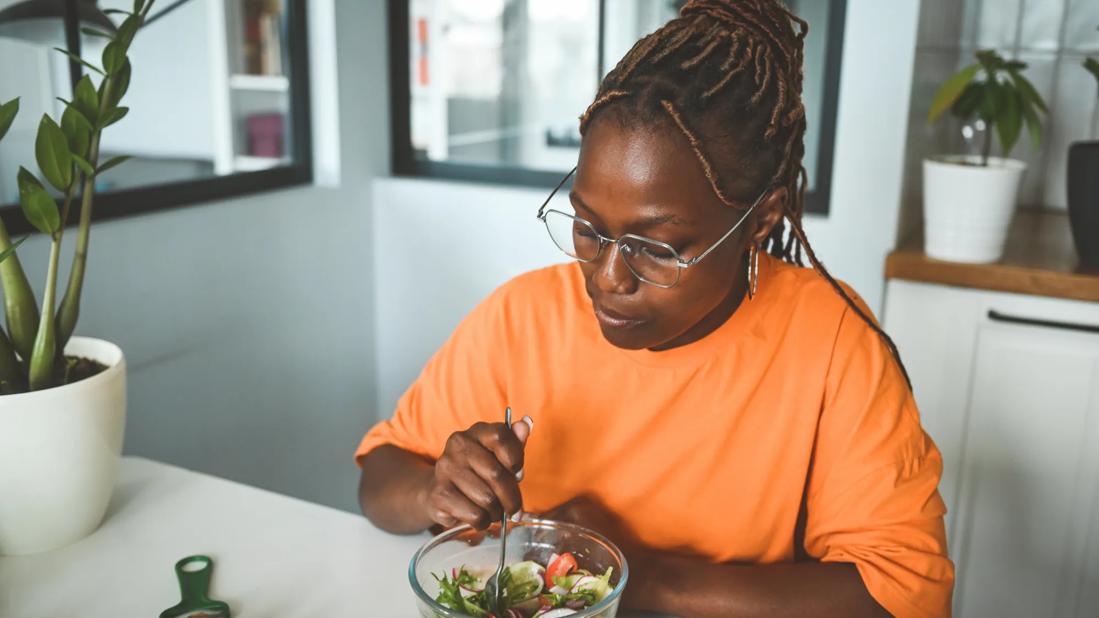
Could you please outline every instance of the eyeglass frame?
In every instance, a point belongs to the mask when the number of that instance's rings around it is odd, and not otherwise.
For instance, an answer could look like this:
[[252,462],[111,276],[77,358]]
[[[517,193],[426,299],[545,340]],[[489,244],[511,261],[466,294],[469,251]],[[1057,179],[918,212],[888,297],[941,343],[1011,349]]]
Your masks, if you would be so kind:
[[709,255],[738,229],[747,218],[771,191],[770,185],[763,190],[744,214],[724,235],[697,256],[688,260],[683,259],[678,251],[668,243],[631,233],[627,233],[616,239],[602,235],[591,222],[579,217],[553,209],[546,210],[547,206],[559,190],[577,171],[578,166],[574,166],[570,172],[560,181],[541,205],[536,216],[549,229],[546,219],[548,212],[554,212],[587,224],[595,233],[599,240],[599,247],[594,257],[587,260],[568,254],[556,241],[550,232],[551,241],[566,255],[583,263],[591,263],[598,259],[605,245],[615,244],[622,253],[622,248],[619,244],[622,240],[631,238],[661,246],[669,250],[676,258],[676,279],[672,284],[664,285],[650,281],[638,274],[624,257],[623,261],[629,270],[639,281],[665,289],[671,288],[678,284],[681,271],[696,264]]

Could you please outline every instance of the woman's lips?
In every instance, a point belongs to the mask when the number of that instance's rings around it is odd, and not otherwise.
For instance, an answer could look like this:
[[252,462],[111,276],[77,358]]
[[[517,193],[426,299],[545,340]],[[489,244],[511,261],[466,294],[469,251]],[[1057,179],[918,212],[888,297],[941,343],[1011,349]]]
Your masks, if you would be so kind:
[[605,327],[616,329],[621,329],[635,327],[643,323],[643,320],[627,316],[599,306],[595,306],[594,310],[598,321]]

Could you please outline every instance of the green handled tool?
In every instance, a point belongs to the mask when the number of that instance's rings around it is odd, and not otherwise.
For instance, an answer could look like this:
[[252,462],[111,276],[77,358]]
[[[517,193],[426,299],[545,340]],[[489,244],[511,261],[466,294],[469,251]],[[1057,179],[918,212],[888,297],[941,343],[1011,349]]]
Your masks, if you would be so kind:
[[227,603],[209,598],[208,594],[213,565],[211,558],[201,555],[196,555],[181,559],[176,563],[175,568],[180,587],[182,599],[178,604],[161,612],[160,618],[188,617],[193,618],[230,618],[230,610]]

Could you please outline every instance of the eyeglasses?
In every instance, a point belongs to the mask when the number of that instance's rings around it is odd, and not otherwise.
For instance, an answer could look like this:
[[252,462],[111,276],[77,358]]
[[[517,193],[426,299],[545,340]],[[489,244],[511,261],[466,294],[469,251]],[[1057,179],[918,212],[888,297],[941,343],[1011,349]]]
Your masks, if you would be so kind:
[[681,271],[701,261],[733,234],[769,192],[769,188],[764,190],[736,223],[720,238],[708,248],[693,258],[686,260],[669,244],[634,234],[627,234],[615,239],[599,234],[591,223],[579,217],[546,207],[557,192],[576,171],[575,167],[554,189],[539,209],[537,216],[545,225],[553,243],[567,255],[581,262],[592,262],[598,258],[606,245],[616,245],[619,254],[633,275],[643,282],[662,288],[670,288],[678,283]]

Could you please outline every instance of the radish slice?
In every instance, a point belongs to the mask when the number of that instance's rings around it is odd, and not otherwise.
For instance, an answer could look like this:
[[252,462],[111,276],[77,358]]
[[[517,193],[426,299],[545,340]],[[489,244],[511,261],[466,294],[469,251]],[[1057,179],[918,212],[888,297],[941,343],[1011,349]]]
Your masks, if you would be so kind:
[[561,618],[579,613],[575,610],[567,608],[555,608],[543,613],[536,614],[534,618]]
[[585,576],[575,583],[572,589],[573,593],[581,592],[586,590],[590,590],[595,593],[596,602],[600,601],[610,593],[611,589],[609,585],[603,578],[591,576]]

